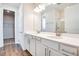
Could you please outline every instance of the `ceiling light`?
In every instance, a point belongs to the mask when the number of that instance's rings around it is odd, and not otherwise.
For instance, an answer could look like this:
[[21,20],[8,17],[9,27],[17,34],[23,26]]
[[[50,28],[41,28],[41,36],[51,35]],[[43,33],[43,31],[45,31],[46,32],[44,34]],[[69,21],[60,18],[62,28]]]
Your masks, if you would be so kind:
[[10,11],[8,10],[5,12],[10,13]]

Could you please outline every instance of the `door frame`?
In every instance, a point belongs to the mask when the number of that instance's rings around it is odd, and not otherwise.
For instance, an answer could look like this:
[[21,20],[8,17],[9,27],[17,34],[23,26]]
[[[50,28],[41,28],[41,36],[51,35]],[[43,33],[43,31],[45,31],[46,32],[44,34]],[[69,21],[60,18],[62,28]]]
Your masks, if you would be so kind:
[[[18,25],[17,24],[19,19],[18,16],[18,8],[15,8],[11,6],[2,6],[2,19],[3,17],[3,10],[8,10],[16,12],[15,13],[15,22],[14,20],[15,24],[14,26],[15,28],[15,34],[14,32],[15,36],[15,43],[19,43],[20,44],[19,40],[18,39],[18,34],[20,34],[16,31],[18,31]],[[4,46],[4,42],[3,41],[3,46]],[[3,23],[2,26],[3,28]],[[3,40],[3,38],[1,39]],[[3,22],[3,19],[2,20]],[[3,35],[3,34],[2,33],[2,35]]]
[[[24,21],[22,17],[23,17],[23,4],[21,4],[19,8],[15,8],[9,5],[0,5],[0,29],[1,27],[0,32],[1,30],[0,35],[0,39],[1,37],[0,42],[0,47],[3,47],[4,46],[3,41],[3,10],[5,9],[10,10],[15,12],[15,44],[20,44],[21,45],[23,50],[25,50],[24,45],[24,26],[23,28],[24,22],[23,24]],[[20,23],[23,23],[22,24],[22,28],[20,28],[20,24],[21,25]],[[20,22],[19,24],[18,22],[19,22]],[[22,30],[22,34],[21,32]],[[20,16],[21,16],[21,17],[20,18]]]
[[[15,42],[15,11],[10,10],[8,11],[12,11],[14,13],[13,20],[13,27],[12,25],[13,29],[13,36],[12,40],[13,38]],[[4,10],[9,10],[7,9],[3,9],[3,36],[4,36]],[[4,37],[3,37],[3,41],[4,41]]]

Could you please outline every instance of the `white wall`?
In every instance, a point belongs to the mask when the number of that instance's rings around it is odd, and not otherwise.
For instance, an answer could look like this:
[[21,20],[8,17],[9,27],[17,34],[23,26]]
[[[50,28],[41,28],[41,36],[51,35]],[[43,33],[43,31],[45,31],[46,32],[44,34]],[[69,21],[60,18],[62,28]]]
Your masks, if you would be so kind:
[[28,3],[26,4],[24,4],[24,32],[28,32],[26,31],[30,32],[28,31],[33,32],[34,31],[33,24],[34,26],[33,19],[33,5]]
[[24,32],[36,32],[41,30],[41,14],[39,13],[34,12],[34,7],[32,3],[28,3],[24,4]]
[[24,18],[23,12],[24,8],[23,10],[23,4],[21,4],[19,10],[19,16],[18,27],[19,31],[18,29],[19,34],[18,38],[22,48],[24,49],[22,50],[25,50],[24,45],[24,20],[23,16]]
[[64,13],[65,25],[65,32],[70,33],[79,33],[79,25],[78,27],[79,23],[79,4],[75,5],[73,5],[69,7],[65,8]]

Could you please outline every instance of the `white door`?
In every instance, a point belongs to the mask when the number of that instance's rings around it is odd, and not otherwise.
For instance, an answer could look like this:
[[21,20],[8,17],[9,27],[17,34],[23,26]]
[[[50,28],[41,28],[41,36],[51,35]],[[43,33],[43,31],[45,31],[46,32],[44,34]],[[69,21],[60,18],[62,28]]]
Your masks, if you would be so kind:
[[30,40],[30,53],[35,56],[35,38],[32,37]]
[[39,56],[46,56],[47,54],[47,47],[42,44],[39,40],[36,40],[36,55]]

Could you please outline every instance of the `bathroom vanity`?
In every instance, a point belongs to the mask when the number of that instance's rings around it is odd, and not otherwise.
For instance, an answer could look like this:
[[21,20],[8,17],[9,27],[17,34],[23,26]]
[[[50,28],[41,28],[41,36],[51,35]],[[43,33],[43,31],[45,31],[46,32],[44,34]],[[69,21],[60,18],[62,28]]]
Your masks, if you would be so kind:
[[[25,49],[26,49],[34,56],[79,56],[79,25],[78,27],[79,23],[79,15],[78,17],[79,13],[79,4],[69,4],[65,3],[67,4],[57,4],[53,6],[54,5],[50,5],[46,7],[44,11],[40,13],[41,15],[41,20],[40,18],[38,22],[38,20],[36,17],[36,23],[39,23],[40,20],[41,22],[41,24],[35,24],[37,25],[41,25],[39,26],[31,26],[36,28],[36,30],[35,30],[36,32],[31,32],[25,31],[24,41]],[[41,33],[36,33],[39,32]],[[41,27],[41,31],[40,29]]]
[[72,38],[64,36],[60,37],[58,37],[51,35],[48,34],[47,36],[45,32],[45,34],[43,33],[38,34],[36,33],[25,33],[25,40],[24,38],[25,44],[25,48],[34,56],[78,56],[79,54],[79,39],[78,41],[79,38]]

